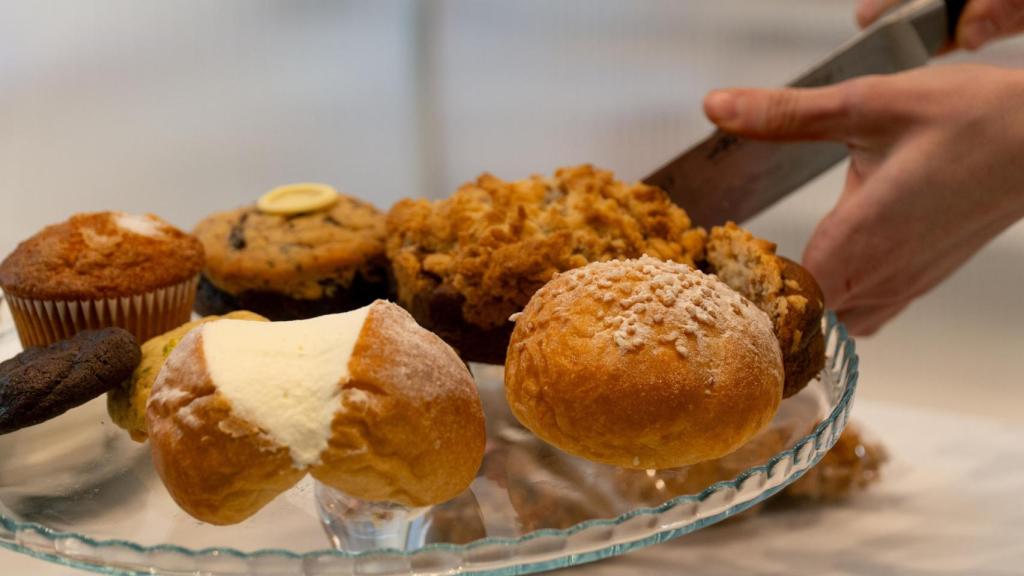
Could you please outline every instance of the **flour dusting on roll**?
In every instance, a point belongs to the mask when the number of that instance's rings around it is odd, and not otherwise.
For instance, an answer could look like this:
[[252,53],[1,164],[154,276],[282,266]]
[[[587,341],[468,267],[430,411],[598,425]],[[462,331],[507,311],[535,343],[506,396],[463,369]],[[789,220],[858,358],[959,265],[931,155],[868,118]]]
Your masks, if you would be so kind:
[[474,477],[482,459],[485,437],[482,408],[471,375],[452,349],[434,335],[417,325],[403,309],[382,300],[351,312],[298,321],[272,323],[217,320],[193,329],[170,355],[155,382],[146,411],[154,464],[174,500],[185,510],[200,520],[225,525],[246,519],[310,472],[324,483],[359,498],[422,506],[448,500],[466,488]]
[[742,445],[771,421],[781,401],[784,377],[781,352],[768,315],[716,278],[679,263],[646,258],[595,263],[560,275],[539,290],[516,320],[506,362],[506,395],[513,413],[531,431],[564,451],[592,460],[629,468],[672,468],[721,457]]

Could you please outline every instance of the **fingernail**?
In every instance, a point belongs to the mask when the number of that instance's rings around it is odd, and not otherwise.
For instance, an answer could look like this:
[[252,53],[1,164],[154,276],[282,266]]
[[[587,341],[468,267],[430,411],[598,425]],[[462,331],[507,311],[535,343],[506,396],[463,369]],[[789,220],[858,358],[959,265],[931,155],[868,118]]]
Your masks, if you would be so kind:
[[718,91],[710,94],[707,98],[705,104],[706,113],[712,121],[719,123],[733,121],[737,116],[737,107],[736,98],[733,94],[723,91]]
[[989,19],[983,18],[967,23],[963,28],[959,40],[961,45],[970,50],[975,50],[979,48],[994,37],[997,31],[995,24]]

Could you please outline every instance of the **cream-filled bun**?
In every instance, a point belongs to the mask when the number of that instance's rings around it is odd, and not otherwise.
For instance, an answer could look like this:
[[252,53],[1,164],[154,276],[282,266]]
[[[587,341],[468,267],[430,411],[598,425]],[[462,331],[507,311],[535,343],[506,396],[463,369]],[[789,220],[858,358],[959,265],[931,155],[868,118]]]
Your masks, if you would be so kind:
[[516,321],[506,360],[505,386],[509,406],[521,423],[540,437],[566,452],[599,462],[635,469],[673,468],[720,457],[740,447],[771,421],[781,401],[784,375],[780,348],[768,316],[718,279],[683,265],[645,257],[634,260],[595,263],[560,275],[537,291]]
[[453,350],[439,338],[416,324],[409,314],[394,304],[379,300],[359,310],[299,321],[266,323],[225,320],[210,322],[191,331],[171,353],[157,378],[147,406],[147,421],[155,467],[175,501],[194,517],[216,525],[243,521],[310,472],[321,482],[359,498],[420,506],[446,501],[463,491],[475,476],[482,459],[485,439],[482,407],[471,375]]

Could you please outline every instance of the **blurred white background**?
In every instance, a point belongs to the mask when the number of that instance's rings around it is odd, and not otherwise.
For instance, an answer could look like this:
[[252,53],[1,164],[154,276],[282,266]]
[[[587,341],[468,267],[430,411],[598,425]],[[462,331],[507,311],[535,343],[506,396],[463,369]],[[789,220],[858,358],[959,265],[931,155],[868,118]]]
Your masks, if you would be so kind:
[[[484,170],[509,179],[587,160],[637,179],[703,136],[709,128],[699,109],[704,92],[723,85],[777,85],[785,82],[855,32],[852,0],[504,0],[388,0],[292,2],[68,0],[2,3],[0,23],[0,255],[44,225],[79,211],[110,209],[154,212],[187,229],[205,214],[246,203],[277,184],[304,180],[325,181],[386,208],[401,196],[443,196]],[[1024,421],[1024,379],[1016,362],[1024,344],[1024,230],[1020,224],[875,338],[862,340],[862,397],[907,402]],[[780,243],[781,252],[798,258],[813,226],[836,199],[843,177],[837,169],[749,224],[755,232]],[[1024,41],[1005,42],[969,58],[1008,65],[1024,65]]]

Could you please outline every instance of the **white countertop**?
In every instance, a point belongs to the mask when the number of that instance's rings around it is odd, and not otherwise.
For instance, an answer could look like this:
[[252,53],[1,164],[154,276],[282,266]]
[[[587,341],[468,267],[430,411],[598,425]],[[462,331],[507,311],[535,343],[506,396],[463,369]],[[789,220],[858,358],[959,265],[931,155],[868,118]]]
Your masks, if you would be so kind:
[[1024,485],[1024,427],[934,410],[863,401],[856,405],[852,416],[882,437],[892,457],[881,482],[846,504],[763,514],[750,519],[721,525],[579,571],[591,575],[625,575],[643,569],[645,574],[698,574],[712,576],[768,575],[868,576],[913,574],[919,576],[960,575],[986,576],[1020,574],[1024,568],[1024,508],[1019,499]]

